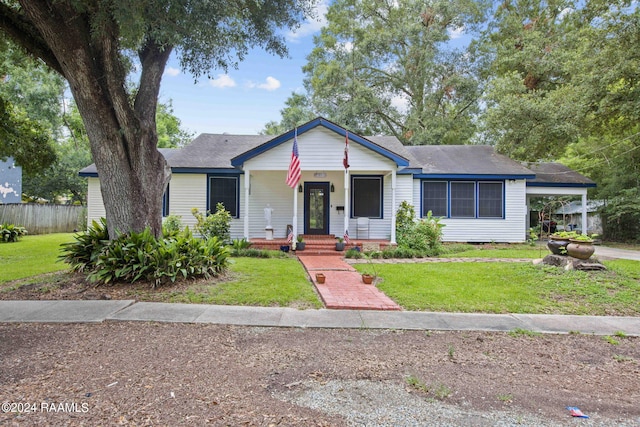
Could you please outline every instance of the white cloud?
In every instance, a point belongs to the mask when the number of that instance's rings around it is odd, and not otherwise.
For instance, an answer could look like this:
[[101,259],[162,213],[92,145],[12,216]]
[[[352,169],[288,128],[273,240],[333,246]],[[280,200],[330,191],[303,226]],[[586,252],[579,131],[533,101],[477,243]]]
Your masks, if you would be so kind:
[[178,69],[173,67],[169,67],[165,70],[164,74],[169,76],[174,77],[180,74],[182,72]]
[[263,83],[248,82],[246,86],[249,88],[256,88],[263,89],[269,91],[273,91],[281,87],[281,82],[277,79],[271,76],[268,76]]
[[216,88],[236,87],[236,82],[227,74],[218,74],[216,78],[214,79],[209,80],[210,85]]
[[326,15],[329,4],[329,0],[321,0],[316,3],[314,13],[314,17],[308,19],[298,28],[287,33],[286,40],[294,42],[309,35],[314,34],[327,24]]
[[449,37],[453,40],[460,38],[464,35],[465,30],[465,26],[461,26],[454,29],[448,29],[448,33]]

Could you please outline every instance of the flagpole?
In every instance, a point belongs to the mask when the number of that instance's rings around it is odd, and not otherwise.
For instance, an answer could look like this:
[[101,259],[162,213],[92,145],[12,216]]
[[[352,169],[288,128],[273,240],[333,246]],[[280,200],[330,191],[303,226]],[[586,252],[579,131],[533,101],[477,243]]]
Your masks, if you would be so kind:
[[297,242],[297,219],[298,203],[297,188],[293,188],[293,222],[292,226],[293,232],[293,238],[291,244],[293,250],[297,249],[296,248]]

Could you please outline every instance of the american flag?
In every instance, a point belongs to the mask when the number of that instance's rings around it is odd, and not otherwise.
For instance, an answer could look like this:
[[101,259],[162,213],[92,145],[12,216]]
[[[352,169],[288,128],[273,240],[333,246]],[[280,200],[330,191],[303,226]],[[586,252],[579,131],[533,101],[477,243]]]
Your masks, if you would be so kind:
[[344,241],[347,245],[348,244],[350,243],[349,234],[348,230],[345,230],[344,237]]
[[294,232],[293,234],[293,230],[292,228],[287,237],[287,243],[291,244],[293,242]]
[[297,128],[294,134],[294,140],[291,159],[286,180],[286,184],[292,188],[295,188],[300,180],[301,176],[301,173],[299,156],[297,140]]
[[348,135],[348,131],[346,131],[345,143],[344,156],[343,161],[343,165],[345,169],[348,169],[350,165],[349,166],[348,157],[348,146],[349,140]]

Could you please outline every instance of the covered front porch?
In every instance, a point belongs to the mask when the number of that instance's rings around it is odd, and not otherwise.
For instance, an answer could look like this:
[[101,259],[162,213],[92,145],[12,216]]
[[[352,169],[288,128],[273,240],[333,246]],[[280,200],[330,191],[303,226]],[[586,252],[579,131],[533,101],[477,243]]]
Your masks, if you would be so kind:
[[[349,243],[345,243],[344,251],[337,251],[336,246],[337,238],[333,235],[301,235],[305,244],[305,249],[301,251],[297,249],[296,253],[307,255],[317,255],[340,254],[346,251],[357,247],[361,251],[383,250],[388,247],[395,247],[396,243],[392,243],[387,239],[350,239]],[[291,251],[291,244],[287,238],[275,238],[271,240],[264,238],[251,239],[251,248],[273,250],[287,250]]]

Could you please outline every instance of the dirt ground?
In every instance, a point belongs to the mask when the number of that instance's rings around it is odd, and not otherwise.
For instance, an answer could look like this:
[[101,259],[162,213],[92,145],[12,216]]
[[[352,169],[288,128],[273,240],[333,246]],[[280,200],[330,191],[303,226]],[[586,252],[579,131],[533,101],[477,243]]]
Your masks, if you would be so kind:
[[[0,425],[87,425],[176,426],[180,425],[251,426],[286,426],[399,425],[397,421],[376,415],[393,402],[410,402],[390,409],[406,415],[406,425],[604,425],[640,425],[640,338],[575,335],[514,336],[507,333],[256,328],[210,325],[109,322],[100,324],[0,324]],[[131,299],[152,301],[164,298],[144,284],[93,288],[80,276],[63,275],[58,283],[53,275],[47,281],[0,293],[0,299]],[[588,420],[571,418],[566,406],[576,406],[592,417]],[[334,395],[335,399],[319,406],[321,393]],[[418,423],[410,419],[427,410]],[[181,291],[178,284],[166,292]],[[361,417],[350,417],[351,412],[357,412]]]
[[[130,425],[303,426],[392,425],[383,423],[356,423],[340,413],[340,402],[316,409],[301,403],[311,390],[321,390],[339,381],[357,381],[361,387],[378,385],[376,400],[362,390],[339,388],[337,394],[346,394],[364,416],[400,390],[405,401],[424,402],[442,413],[456,411],[460,421],[448,425],[497,425],[491,413],[502,412],[511,417],[513,426],[534,418],[544,425],[638,425],[640,418],[640,341],[636,338],[575,335],[514,336],[506,333],[262,328],[184,324],[110,322],[97,324],[0,324],[0,421],[0,425]],[[566,406],[578,406],[590,419],[572,419]],[[426,425],[443,425],[436,419]]]

